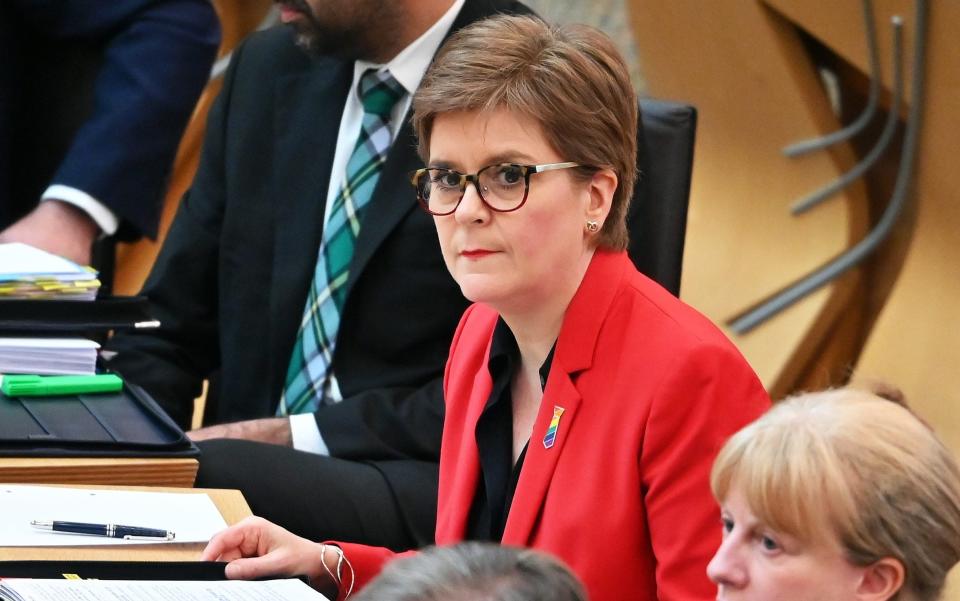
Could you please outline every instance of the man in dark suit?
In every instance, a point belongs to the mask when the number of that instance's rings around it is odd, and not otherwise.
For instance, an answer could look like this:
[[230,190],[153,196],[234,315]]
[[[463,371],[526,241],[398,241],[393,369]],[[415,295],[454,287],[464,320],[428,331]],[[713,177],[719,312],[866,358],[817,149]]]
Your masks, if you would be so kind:
[[[453,330],[467,303],[444,267],[432,221],[419,207],[405,175],[420,165],[407,112],[411,95],[446,34],[495,12],[525,10],[519,3],[502,0],[306,0],[281,4],[281,17],[294,26],[255,34],[236,51],[219,99],[211,111],[200,167],[144,289],[162,326],[157,332],[121,334],[108,347],[117,353],[109,365],[128,380],[143,385],[180,424],[187,425],[203,379],[219,369],[219,391],[206,410],[206,422],[218,424],[192,434],[197,439],[218,437],[246,439],[204,441],[198,485],[241,488],[254,511],[305,536],[356,541],[399,549],[432,542],[436,502],[437,470],[443,407],[440,380]],[[326,251],[325,224],[336,210],[339,183],[349,179],[351,151],[357,146],[362,85],[368,70],[393,73],[403,90],[386,117],[393,140],[357,232],[329,368],[315,384],[320,407],[307,419],[315,434],[303,433],[304,416],[272,417],[290,388],[290,359],[301,351],[305,305],[318,273],[318,249]]]
[[23,241],[86,264],[90,261],[91,244],[101,233],[127,240],[156,235],[166,181],[181,135],[209,73],[219,41],[219,21],[208,0],[95,0],[43,1],[13,0],[0,4],[0,148],[0,242]]

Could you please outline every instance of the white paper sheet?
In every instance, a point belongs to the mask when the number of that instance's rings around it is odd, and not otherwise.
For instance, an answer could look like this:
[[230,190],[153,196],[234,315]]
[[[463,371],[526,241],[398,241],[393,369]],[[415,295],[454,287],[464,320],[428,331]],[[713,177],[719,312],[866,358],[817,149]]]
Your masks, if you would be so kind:
[[52,350],[85,350],[90,349],[95,350],[101,347],[96,341],[78,338],[34,338],[12,337],[0,337],[0,349],[10,349],[39,352],[48,352]]
[[9,547],[73,546],[135,544],[164,544],[165,541],[126,540],[108,537],[58,533],[36,529],[30,525],[31,521],[69,521],[102,524],[118,524],[174,531],[176,536],[172,543],[207,542],[216,533],[226,527],[226,523],[208,495],[201,493],[170,493],[139,491],[119,491],[56,487],[0,484],[0,546]]
[[31,278],[48,276],[67,281],[95,279],[96,275],[85,269],[81,266],[69,260],[32,246],[21,243],[0,244],[0,281],[26,277]]
[[121,581],[89,580],[45,580],[5,579],[0,582],[0,599],[22,599],[26,601],[96,601],[107,599],[139,601],[329,601],[325,597],[299,580],[239,581]]
[[[85,375],[94,373],[99,344],[91,340],[76,338],[24,338],[0,337],[0,373],[6,373],[44,375]],[[4,301],[0,300],[0,311]]]
[[93,300],[101,284],[97,279],[97,273],[61,257],[22,243],[0,244],[0,299],[33,299],[52,298],[64,300]]

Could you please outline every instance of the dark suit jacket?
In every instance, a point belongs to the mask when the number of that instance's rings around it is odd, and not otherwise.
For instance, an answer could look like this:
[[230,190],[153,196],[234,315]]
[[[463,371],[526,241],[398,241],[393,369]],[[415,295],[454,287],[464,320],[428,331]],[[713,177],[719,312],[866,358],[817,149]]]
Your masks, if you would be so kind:
[[121,221],[120,237],[156,236],[165,184],[184,128],[206,82],[219,40],[219,22],[209,0],[5,0],[0,7],[0,134],[0,228],[31,210],[48,184],[64,184],[86,192],[111,209]]
[[[109,364],[127,378],[145,387],[178,422],[186,426],[203,377],[222,369],[219,409],[213,421],[223,422],[273,415],[280,394],[317,259],[329,178],[342,111],[352,79],[353,62],[308,56],[294,45],[290,30],[282,27],[254,35],[235,52],[221,95],[211,111],[198,175],[184,200],[144,290],[162,327],[156,332],[118,335],[107,347],[120,353]],[[405,174],[420,166],[411,125],[406,121],[395,140],[362,225],[351,266],[333,366],[346,401],[319,411],[316,418],[332,455],[345,458],[380,459],[437,459],[443,411],[439,382],[452,334],[467,303],[444,266],[432,220],[418,208]],[[452,29],[498,11],[524,9],[518,3],[501,0],[468,0]]]
[[[583,581],[592,601],[713,600],[717,588],[706,579],[706,565],[720,543],[719,509],[710,492],[709,475],[714,457],[728,437],[767,410],[769,399],[756,375],[734,346],[708,320],[636,271],[626,254],[598,251],[566,312],[541,403],[507,519],[502,543],[544,550],[564,560]],[[436,542],[442,545],[463,541],[480,473],[475,431],[493,384],[487,367],[492,335],[498,316],[491,308],[477,304],[466,312],[453,341],[445,378],[447,413],[442,448]],[[393,554],[381,549],[345,544],[344,550],[357,574],[357,585],[365,584]],[[543,442],[556,407],[563,407],[553,445],[547,449]]]

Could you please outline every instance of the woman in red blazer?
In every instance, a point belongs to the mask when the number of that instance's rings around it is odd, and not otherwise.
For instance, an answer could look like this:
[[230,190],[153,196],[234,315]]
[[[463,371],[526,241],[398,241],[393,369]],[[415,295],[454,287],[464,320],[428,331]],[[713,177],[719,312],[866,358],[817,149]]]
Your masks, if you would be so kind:
[[[706,319],[636,271],[625,252],[627,241],[625,217],[635,178],[637,105],[625,66],[608,38],[586,27],[553,28],[530,17],[498,17],[461,30],[441,50],[414,99],[414,119],[427,167],[412,175],[421,205],[434,216],[445,263],[467,298],[476,303],[465,312],[452,344],[445,376],[446,419],[442,444],[436,541],[441,545],[474,538],[536,548],[559,556],[582,579],[593,601],[714,599],[717,590],[706,577],[705,567],[720,541],[719,512],[710,495],[709,474],[713,458],[727,437],[763,412],[770,402],[758,379],[732,344]],[[246,578],[268,573],[307,573],[338,584],[341,597],[370,579],[393,554],[387,550],[348,544],[314,544],[257,519],[227,530],[210,543],[203,557],[233,560],[227,575]]]

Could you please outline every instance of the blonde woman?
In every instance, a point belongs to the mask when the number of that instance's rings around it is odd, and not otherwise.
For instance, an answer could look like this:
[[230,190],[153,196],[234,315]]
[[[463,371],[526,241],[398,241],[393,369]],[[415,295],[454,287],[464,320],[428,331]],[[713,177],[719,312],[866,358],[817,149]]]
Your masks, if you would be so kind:
[[795,397],[783,402],[735,435],[723,448],[713,468],[711,486],[720,504],[724,540],[708,568],[708,575],[718,586],[720,600],[839,601],[932,601],[939,598],[948,570],[960,560],[960,473],[954,458],[932,431],[904,406],[863,390],[841,389]]

